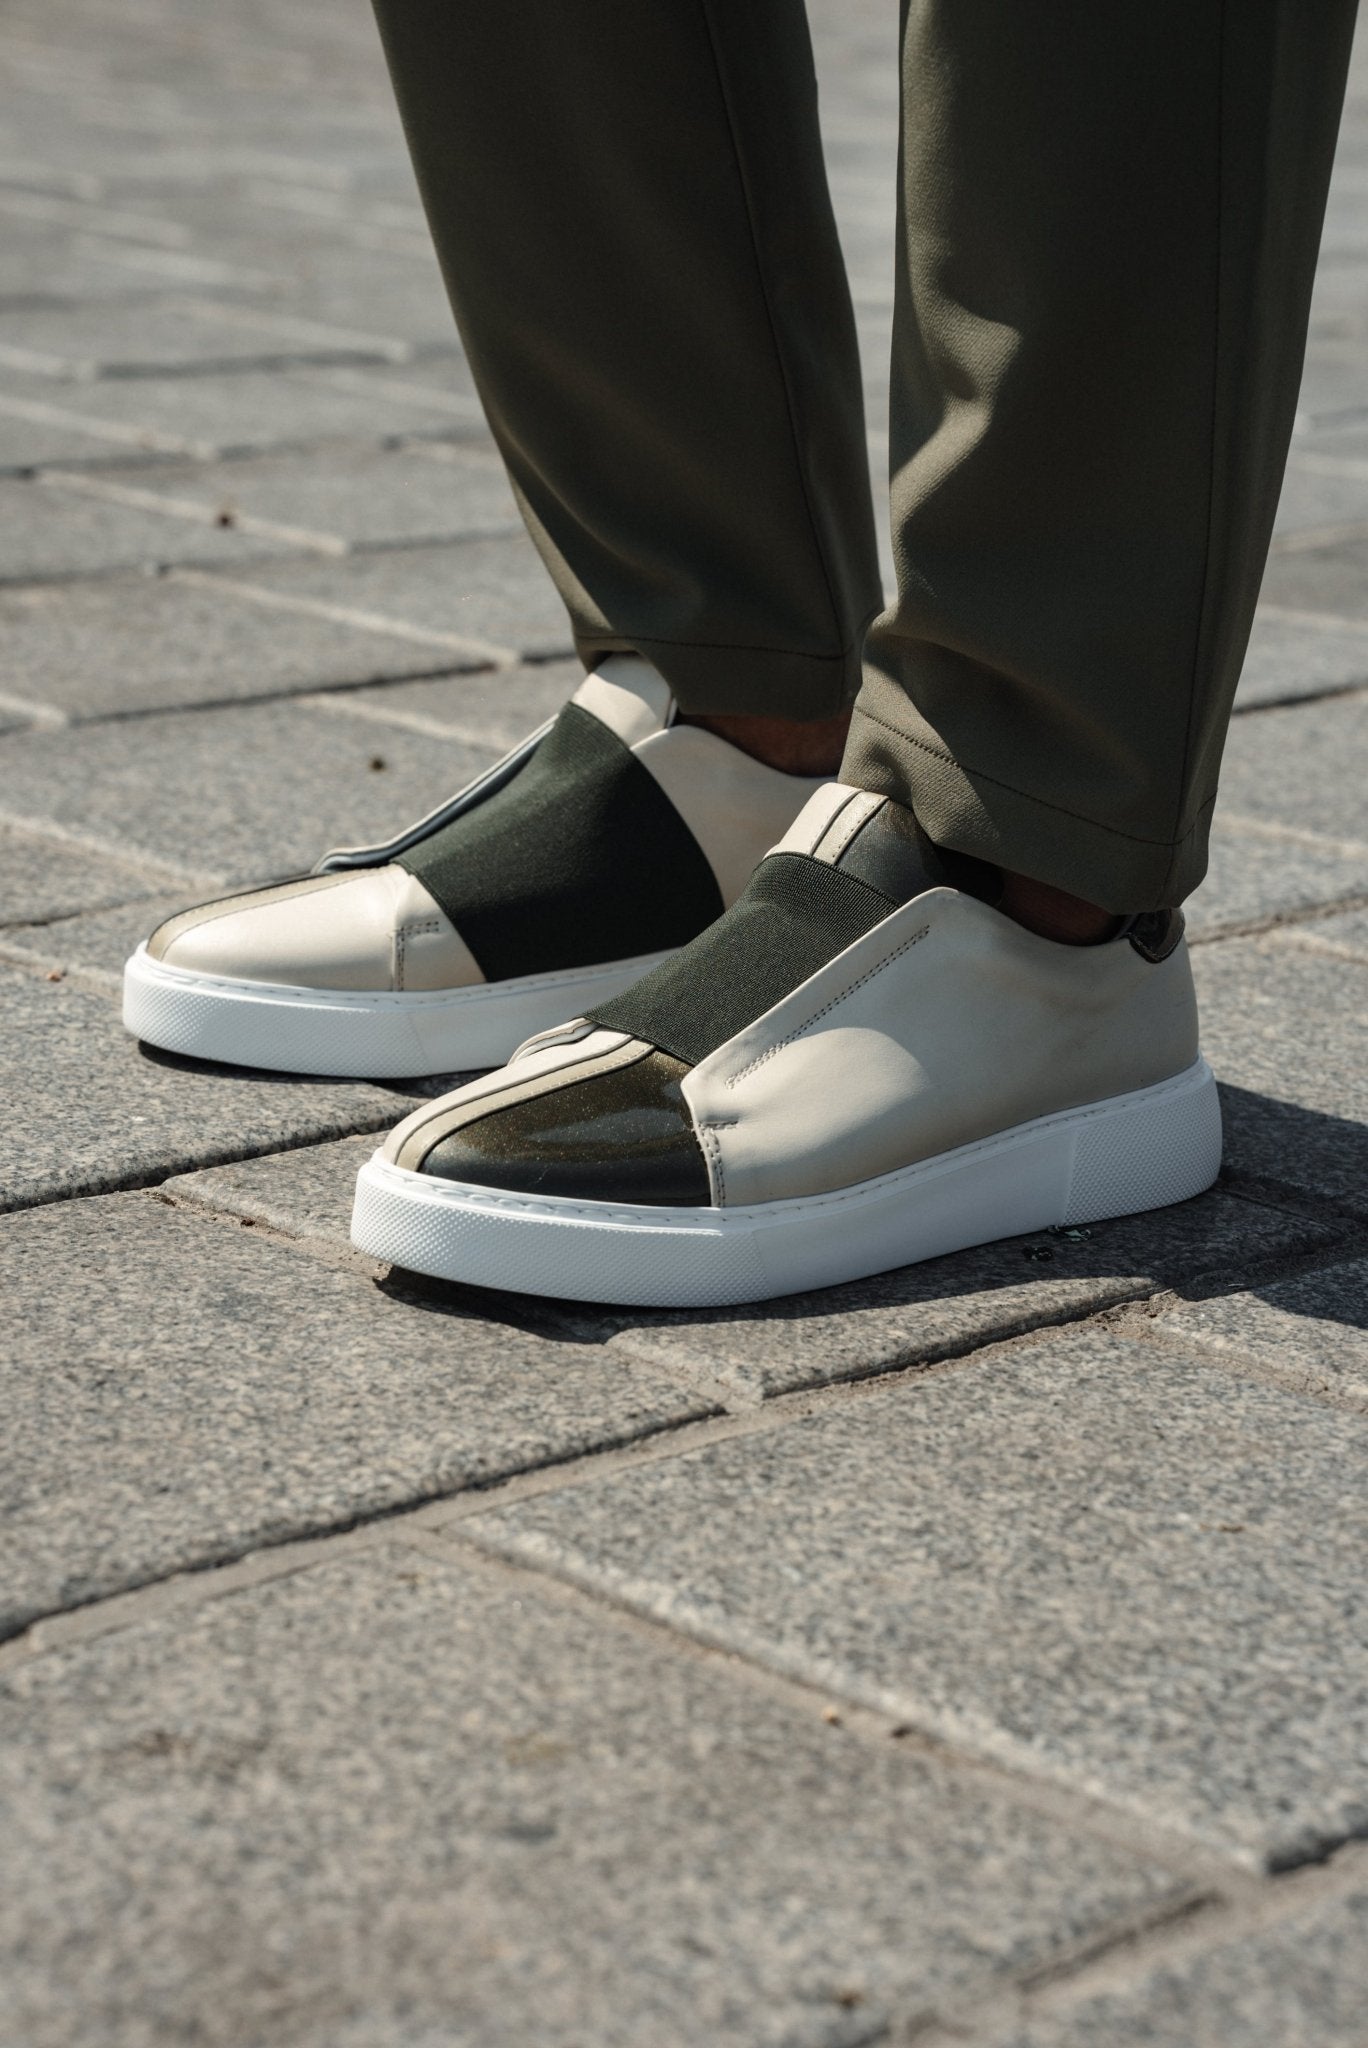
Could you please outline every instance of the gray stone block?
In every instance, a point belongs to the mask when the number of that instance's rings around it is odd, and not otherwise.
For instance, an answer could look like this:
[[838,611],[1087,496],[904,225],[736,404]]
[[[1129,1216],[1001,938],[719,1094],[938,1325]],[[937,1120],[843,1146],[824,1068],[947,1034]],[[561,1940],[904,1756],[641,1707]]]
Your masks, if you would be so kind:
[[130,268],[129,250],[88,235],[62,231],[45,222],[8,218],[4,226],[6,261],[0,308],[5,312],[28,312],[36,306],[64,311],[63,302],[77,301],[89,307],[93,302],[137,299],[145,296],[153,279]]
[[1166,1317],[1164,1327],[1184,1341],[1211,1347],[1229,1362],[1248,1364],[1299,1391],[1351,1401],[1368,1408],[1368,1262],[1359,1259],[1236,1293],[1220,1293],[1186,1304]]
[[1221,801],[1229,812],[1362,847],[1368,845],[1368,691],[1284,709],[1271,709],[1233,720],[1222,770]]
[[[1261,589],[1262,602],[1280,608],[1348,619],[1368,619],[1368,541],[1272,556],[1268,561]],[[1335,446],[1363,457],[1368,455],[1368,425],[1361,438],[1342,433],[1335,434]]]
[[1360,347],[1321,347],[1308,348],[1298,400],[1298,413],[1314,426],[1331,425],[1338,419],[1368,413],[1368,364]]
[[174,563],[248,562],[281,549],[283,543],[265,536],[244,534],[209,523],[176,518],[137,506],[105,500],[31,480],[0,479],[0,519],[7,537],[0,581],[19,584],[29,580],[134,569],[149,571]]
[[1186,1943],[1178,1956],[1128,1971],[1128,1982],[1064,2001],[1037,2015],[974,2035],[981,2048],[1144,2048],[1362,2048],[1368,1989],[1368,1887],[1361,1883],[1344,1898],[1311,1900],[1274,1922],[1204,1946]]
[[463,636],[489,642],[537,659],[570,655],[573,643],[568,618],[528,538],[510,535],[506,538],[469,540],[448,545],[379,551],[339,561],[299,558],[260,564],[251,571],[251,583],[278,595],[345,607],[436,634]]
[[1191,936],[1203,940],[1226,930],[1280,918],[1368,892],[1368,846],[1359,854],[1339,850],[1332,841],[1325,848],[1243,825],[1238,818],[1228,817],[1218,805],[1213,825],[1208,874],[1196,893],[1183,905]]
[[1368,1636],[1362,1557],[1368,1534],[1368,1421],[1120,1336],[1072,1333],[743,1437],[463,1521],[462,1533],[507,1555],[558,1571],[721,1645],[898,1715],[927,1733],[1177,1829],[1256,1869],[1309,1857],[1368,1826]]
[[1313,457],[1293,457],[1286,472],[1276,514],[1274,549],[1278,549],[1279,541],[1305,535],[1312,530],[1335,529],[1346,526],[1362,526],[1368,538],[1368,478],[1348,469],[1321,467]]
[[242,364],[281,367],[293,361],[380,361],[392,359],[381,338],[328,327],[287,313],[234,305],[216,307],[212,301],[174,297],[128,305],[107,300],[94,306],[44,306],[0,309],[0,366],[64,380],[88,381],[96,377],[152,375],[183,369],[232,368]]
[[204,1066],[140,1048],[125,1032],[106,995],[3,967],[0,971],[0,1064],[8,1077],[0,1161],[0,1211],[70,1195],[141,1185],[202,1165],[361,1130],[383,1131],[407,1112],[413,1095],[427,1092],[366,1083],[263,1074],[247,1069]]
[[391,546],[450,540],[467,534],[521,531],[520,517],[502,463],[492,447],[414,443],[403,447],[354,450],[336,447],[194,467],[140,467],[117,477],[103,471],[97,482],[117,481],[178,507],[197,508],[207,522],[220,520],[249,536],[263,534],[308,546],[310,541]]
[[67,920],[74,912],[151,896],[159,884],[142,868],[113,856],[98,855],[70,842],[0,826],[0,925],[7,928],[49,919]]
[[1368,682],[1368,624],[1361,628],[1315,623],[1316,615],[1288,616],[1269,606],[1258,611],[1236,698],[1237,709],[1319,694]]
[[1348,958],[1368,965],[1368,909],[1360,908],[1319,919],[1281,935],[1287,943]]
[[489,763],[493,751],[390,728],[383,730],[285,702],[109,722],[75,731],[18,733],[0,741],[5,798],[28,819],[44,820],[203,876],[250,880],[306,871],[328,847],[385,838],[432,807]]
[[1237,1182],[1292,1191],[1305,1201],[1361,1216],[1368,1215],[1368,969],[1357,963],[1320,955],[1289,940],[1234,941],[1197,949],[1194,965],[1201,1008],[1203,1047],[1221,1082],[1225,1124],[1225,1172]]
[[91,466],[121,460],[125,452],[96,431],[72,419],[59,406],[55,419],[50,404],[34,405],[32,412],[17,413],[7,410],[4,391],[0,389],[0,475],[23,473],[42,464],[67,462]]
[[[49,923],[21,924],[0,928],[0,957],[44,973],[78,974],[83,982],[116,998],[121,994],[123,965],[132,951],[162,921],[195,899],[196,890],[184,887],[131,896],[107,908],[60,917]],[[86,878],[104,874],[103,864],[88,854],[81,857]],[[152,886],[143,882],[144,892]]]
[[292,370],[105,380],[67,391],[48,380],[7,372],[0,383],[0,417],[17,414],[32,424],[50,423],[54,430],[52,453],[36,460],[67,460],[71,431],[78,429],[122,449],[210,458],[220,454],[256,452],[344,437],[371,444],[388,435],[450,432],[457,421],[480,425],[474,401],[400,383],[398,377],[358,372],[334,381],[329,371]]
[[343,243],[329,246],[325,256],[303,266],[289,279],[284,299],[292,312],[343,327],[400,338],[415,350],[450,349],[457,344],[451,311],[431,247],[423,257],[414,252],[388,256],[382,249]]
[[955,1356],[988,1344],[1172,1287],[1193,1288],[1330,1241],[1332,1235],[1302,1219],[1216,1191],[1191,1203],[1133,1218],[993,1244],[840,1287],[738,1310],[611,1317],[621,1329],[613,1343],[630,1354],[695,1361],[751,1400]]
[[0,1923],[9,2023],[26,2048],[249,2040],[263,2048],[430,2048],[460,2042],[487,2048],[852,2048],[880,2037],[894,2015],[984,1993],[1088,1945],[1118,1921],[1176,1909],[1182,1882],[1023,1811],[892,1743],[878,1747],[751,1683],[718,1660],[702,1660],[464,1555],[447,1560],[386,1543],[373,1551],[33,1659],[7,1673],[0,1699],[9,1868],[26,1872]]
[[458,651],[338,619],[257,604],[227,585],[172,576],[115,578],[0,592],[0,692],[77,719],[341,688],[397,676],[427,675],[461,661]]
[[[350,1248],[350,1223],[356,1175],[375,1150],[377,1139],[371,1134],[235,1162],[174,1177],[161,1185],[165,1197],[184,1207],[232,1217],[341,1254]],[[457,1305],[471,1301],[470,1293],[450,1291],[450,1300]],[[433,1300],[444,1298],[447,1291],[433,1287]]]
[[476,672],[341,693],[327,699],[327,709],[345,717],[360,715],[476,745],[506,750],[556,713],[583,679],[583,668],[578,659],[521,665],[514,668]]
[[[8,1299],[30,1303],[8,1319],[3,1499],[11,1549],[0,1606],[0,1633],[12,1632],[37,1616],[278,1541],[322,1531],[673,1426],[709,1411],[701,1396],[588,1345],[562,1343],[380,1289],[361,1272],[339,1271],[234,1225],[176,1211],[148,1194],[57,1204],[0,1220],[0,1259]],[[47,1276],[40,1299],[28,1292],[34,1271]]]

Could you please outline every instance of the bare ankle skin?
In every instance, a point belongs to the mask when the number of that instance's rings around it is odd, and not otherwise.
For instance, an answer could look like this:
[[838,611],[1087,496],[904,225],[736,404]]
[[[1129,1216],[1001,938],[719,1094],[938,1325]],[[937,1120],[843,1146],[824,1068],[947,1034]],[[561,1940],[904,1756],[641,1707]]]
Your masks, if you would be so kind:
[[[838,775],[851,716],[848,710],[824,721],[801,721],[751,715],[681,715],[681,722],[709,730],[750,756],[782,772],[803,776]],[[1028,930],[1058,943],[1087,946],[1110,938],[1122,922],[1115,914],[1061,890],[1016,873],[1005,873],[998,910]]]
[[784,773],[807,776],[834,776],[840,768],[850,717],[848,710],[826,720],[803,721],[748,715],[681,715],[680,723],[699,726],[718,735],[746,754]]
[[1059,943],[1082,945],[1099,943],[1111,937],[1122,921],[1113,913],[1053,887],[1014,873],[1006,873],[998,909],[1028,930]]

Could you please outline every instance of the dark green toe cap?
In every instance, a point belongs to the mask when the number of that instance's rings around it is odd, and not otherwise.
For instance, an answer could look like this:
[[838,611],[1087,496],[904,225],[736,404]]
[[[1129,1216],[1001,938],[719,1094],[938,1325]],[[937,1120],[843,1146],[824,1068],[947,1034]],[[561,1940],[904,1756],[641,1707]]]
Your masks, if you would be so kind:
[[585,1200],[668,1207],[710,1206],[712,1198],[706,1162],[680,1085],[690,1069],[683,1061],[649,1050],[627,1066],[542,1091],[470,1121],[435,1143],[419,1170],[434,1177],[513,1192]]

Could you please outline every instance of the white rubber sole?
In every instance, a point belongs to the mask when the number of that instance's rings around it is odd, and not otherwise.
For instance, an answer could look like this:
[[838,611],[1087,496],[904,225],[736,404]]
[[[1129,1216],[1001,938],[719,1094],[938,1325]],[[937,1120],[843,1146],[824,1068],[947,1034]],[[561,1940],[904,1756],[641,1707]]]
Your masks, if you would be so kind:
[[149,957],[144,944],[125,966],[123,1016],[126,1028],[150,1045],[194,1057],[248,1067],[303,1074],[373,1079],[406,1078],[502,1065],[528,1037],[563,1023],[615,995],[669,955],[662,953],[592,968],[528,977],[454,991],[395,993],[332,991],[236,980],[178,968]]
[[1158,1085],[1038,1119],[927,1161],[833,1193],[732,1209],[670,1209],[533,1197],[431,1178],[390,1163],[378,1152],[358,1173],[352,1243],[375,1258],[435,1277],[538,1295],[647,1307],[720,1307],[820,1288],[994,1240],[1061,1225],[1083,1224],[1180,1202],[1211,1186],[1221,1160],[1221,1120],[1215,1080],[1201,1058],[1188,1071]]

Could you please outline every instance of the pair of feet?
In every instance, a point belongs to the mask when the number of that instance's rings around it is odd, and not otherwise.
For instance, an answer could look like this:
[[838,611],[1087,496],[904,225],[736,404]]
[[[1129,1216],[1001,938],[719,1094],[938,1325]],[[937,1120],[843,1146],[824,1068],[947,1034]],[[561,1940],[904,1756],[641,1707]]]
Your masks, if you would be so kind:
[[937,850],[898,803],[862,790],[781,773],[674,715],[666,684],[642,660],[617,656],[591,676],[551,724],[450,803],[385,846],[331,854],[311,876],[231,896],[172,917],[127,963],[124,1020],[145,1041],[201,1057],[286,1071],[384,1078],[485,1067],[495,1070],[408,1116],[359,1174],[352,1237],[371,1255],[443,1278],[570,1298],[656,1306],[716,1306],[820,1287],[1006,1235],[1116,1215],[1184,1199],[1211,1184],[1220,1160],[1215,1084],[1197,1049],[1196,1008],[1179,913],[1156,913],[1100,945],[1073,947],[1038,936],[998,910],[1003,878],[982,863]]

